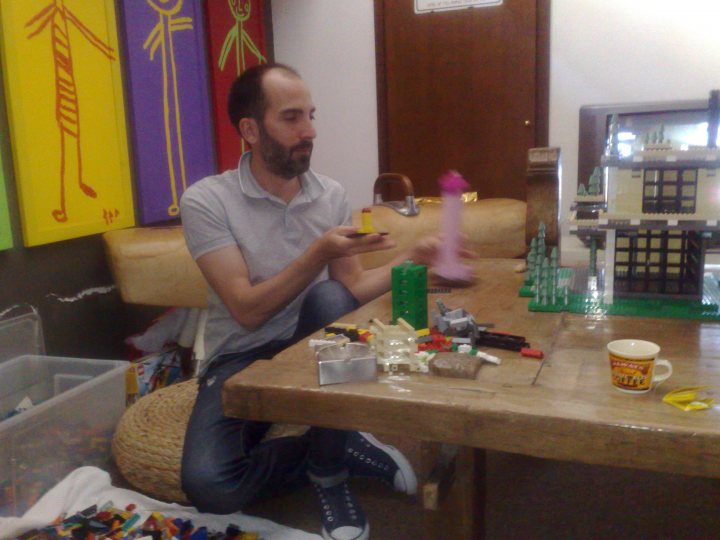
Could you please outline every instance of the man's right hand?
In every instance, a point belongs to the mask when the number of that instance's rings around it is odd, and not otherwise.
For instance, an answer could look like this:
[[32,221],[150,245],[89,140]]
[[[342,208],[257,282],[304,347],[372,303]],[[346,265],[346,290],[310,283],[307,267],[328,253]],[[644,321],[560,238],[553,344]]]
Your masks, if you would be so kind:
[[360,236],[348,237],[358,232],[358,228],[353,226],[337,226],[327,232],[315,241],[315,246],[318,251],[321,258],[328,261],[335,259],[367,252],[390,249],[396,246],[396,243],[386,235],[382,235],[378,233],[371,233]]

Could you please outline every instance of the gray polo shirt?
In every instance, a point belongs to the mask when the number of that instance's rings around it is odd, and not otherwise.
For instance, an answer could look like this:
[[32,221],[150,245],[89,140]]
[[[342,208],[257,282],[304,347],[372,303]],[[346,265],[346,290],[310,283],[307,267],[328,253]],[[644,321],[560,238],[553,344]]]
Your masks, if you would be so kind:
[[[351,212],[344,188],[331,178],[317,174],[311,170],[300,176],[301,190],[289,204],[270,194],[260,187],[250,170],[250,151],[241,157],[238,169],[202,179],[187,189],[181,200],[181,216],[187,245],[194,259],[214,250],[230,245],[238,245],[247,265],[251,283],[256,284],[274,276],[305,251],[312,242],[332,227],[351,223]],[[307,289],[286,307],[255,331],[249,331],[234,319],[216,293],[210,288],[208,320],[205,331],[205,343],[206,359],[211,359],[219,354],[249,350],[273,340],[290,338],[296,328],[299,310]],[[328,272],[326,267],[313,281],[327,280]]]

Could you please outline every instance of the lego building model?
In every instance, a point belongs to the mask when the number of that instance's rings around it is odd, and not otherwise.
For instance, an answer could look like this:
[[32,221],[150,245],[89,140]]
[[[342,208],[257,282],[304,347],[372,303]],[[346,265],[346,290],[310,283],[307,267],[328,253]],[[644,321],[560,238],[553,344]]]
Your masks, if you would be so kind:
[[[704,271],[706,251],[718,237],[720,210],[720,152],[717,143],[720,91],[712,91],[710,100],[707,145],[681,145],[665,136],[665,127],[662,123],[646,133],[643,141],[634,141],[619,129],[617,115],[611,118],[605,153],[586,185],[579,186],[569,224],[572,231],[591,249],[587,273],[557,267],[557,253],[547,255],[541,230],[533,241],[528,256],[528,274],[520,295],[531,297],[530,309],[540,311],[604,312],[610,314],[659,316],[719,320],[717,279]],[[597,268],[597,249],[604,249],[604,264]]]
[[397,371],[402,372],[417,371],[413,368],[416,360],[415,355],[417,351],[416,340],[416,330],[402,318],[397,318],[397,325],[388,325],[374,318],[369,330],[374,336],[373,343],[377,358],[378,367],[384,371],[393,372]]

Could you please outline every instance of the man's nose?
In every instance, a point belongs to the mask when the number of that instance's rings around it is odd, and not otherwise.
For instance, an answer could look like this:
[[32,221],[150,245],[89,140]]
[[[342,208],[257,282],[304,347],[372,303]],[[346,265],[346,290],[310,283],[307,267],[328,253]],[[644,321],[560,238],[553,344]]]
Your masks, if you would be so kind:
[[308,118],[303,124],[300,135],[303,140],[307,140],[308,139],[312,140],[316,138],[317,133],[312,120]]

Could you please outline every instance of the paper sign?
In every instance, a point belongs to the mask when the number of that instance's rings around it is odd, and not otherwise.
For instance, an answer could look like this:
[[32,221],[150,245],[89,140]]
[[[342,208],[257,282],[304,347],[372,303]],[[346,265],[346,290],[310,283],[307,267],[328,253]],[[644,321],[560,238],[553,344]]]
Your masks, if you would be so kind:
[[487,7],[501,5],[504,0],[415,0],[415,14],[427,13],[435,11],[441,11],[456,10],[477,7]]

